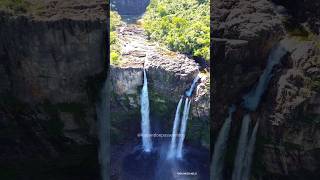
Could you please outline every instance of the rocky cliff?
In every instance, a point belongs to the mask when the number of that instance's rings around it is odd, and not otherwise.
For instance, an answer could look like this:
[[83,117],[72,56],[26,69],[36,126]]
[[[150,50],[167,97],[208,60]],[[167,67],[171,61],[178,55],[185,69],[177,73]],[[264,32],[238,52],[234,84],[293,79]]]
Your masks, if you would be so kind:
[[[59,166],[71,166],[80,162],[82,158],[87,158],[93,167],[97,167],[96,131],[95,95],[99,84],[105,76],[106,67],[107,27],[107,18],[106,14],[108,6],[103,0],[97,0],[89,3],[80,0],[68,1],[39,1],[29,0],[30,5],[23,11],[13,11],[6,9],[0,11],[0,62],[1,86],[0,93],[1,105],[0,109],[1,119],[0,123],[1,131],[7,133],[1,133],[1,168],[6,163],[7,168],[22,169],[20,174],[35,179],[43,173],[37,173],[26,175],[24,171],[29,165],[32,173],[32,168],[45,168],[39,163],[27,164],[31,161],[40,162],[44,158],[48,160],[63,158],[67,160],[59,161]],[[93,177],[99,177],[98,170],[83,172],[84,176],[91,173]],[[18,166],[20,161],[24,161],[25,165]],[[70,178],[78,176],[70,174]],[[81,158],[76,158],[72,155],[77,155]],[[16,163],[8,163],[14,160]]]
[[[199,73],[199,67],[193,60],[182,54],[176,53],[166,50],[157,44],[152,42],[147,41],[144,31],[135,25],[124,25],[118,28],[119,40],[121,45],[122,53],[120,64],[110,66],[113,97],[112,95],[111,110],[114,114],[112,120],[113,124],[118,129],[112,129],[112,133],[127,126],[126,123],[130,122],[133,132],[131,132],[133,136],[140,131],[139,125],[140,123],[140,93],[143,82],[143,68],[145,67],[147,73],[149,94],[151,106],[151,111],[155,119],[161,119],[164,133],[171,133],[171,130],[177,103],[191,85],[193,80]],[[201,134],[210,131],[201,128],[204,124],[208,124],[209,112],[209,104],[210,96],[208,90],[208,86],[209,80],[207,75],[203,75],[193,98],[192,106],[193,108],[191,122],[198,124],[197,129],[188,131],[200,133],[197,137],[189,135],[189,138],[194,138],[193,140],[208,146],[208,136],[205,141]],[[129,113],[134,113],[129,119],[136,119],[129,121],[127,117],[122,116]],[[122,125],[116,125],[122,121]],[[194,128],[191,124],[189,128]]]
[[[319,79],[319,44],[317,34],[303,25],[307,20],[295,22],[294,26],[288,26],[288,22],[295,15],[290,13],[291,9],[284,4],[263,0],[239,0],[221,1],[217,0],[213,5],[212,15],[213,17],[212,36],[214,59],[215,59],[213,67],[214,80],[213,108],[211,109],[212,117],[212,145],[227,115],[227,108],[232,104],[240,105],[243,97],[256,83],[265,66],[270,49],[281,40],[288,39],[283,42],[289,53],[282,59],[282,63],[274,69],[274,74],[257,112],[253,114],[254,120],[260,120],[261,124],[258,137],[252,177],[256,179],[305,179],[314,179],[318,178],[319,162],[319,143],[317,138],[319,129],[319,113],[317,100],[319,95],[318,83]],[[238,110],[235,115],[231,133],[230,146],[227,159],[227,172],[232,171],[234,150],[241,125],[242,110]],[[306,13],[299,6],[294,7],[302,14]],[[295,6],[291,2],[286,5]],[[305,27],[300,29],[291,27]],[[312,23],[317,24],[319,20]]]

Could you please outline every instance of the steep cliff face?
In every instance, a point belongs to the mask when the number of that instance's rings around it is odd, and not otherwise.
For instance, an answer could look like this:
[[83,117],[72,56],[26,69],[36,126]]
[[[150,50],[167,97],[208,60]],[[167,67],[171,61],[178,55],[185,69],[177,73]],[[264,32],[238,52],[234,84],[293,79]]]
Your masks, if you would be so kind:
[[[289,55],[284,61],[281,67],[275,71],[278,73],[273,82],[269,91],[266,95],[266,100],[262,105],[259,117],[264,121],[264,128],[260,130],[262,137],[267,140],[263,146],[262,151],[262,158],[267,171],[274,174],[278,174],[292,178],[303,179],[305,175],[310,179],[316,179],[320,167],[319,160],[320,146],[319,136],[320,130],[319,121],[320,115],[318,99],[319,100],[320,61],[319,50],[315,42],[304,41],[292,39],[284,41],[289,51]],[[274,178],[280,178],[275,175]]]
[[220,103],[213,103],[212,114],[215,114],[212,128],[217,131],[223,121],[227,117],[228,106],[234,103],[237,103],[241,100],[236,98],[244,94],[256,80],[258,75],[262,72],[264,66],[265,66],[267,57],[270,50],[284,35],[284,26],[281,21],[282,17],[275,9],[273,4],[265,0],[259,0],[241,1],[237,0],[223,1],[217,0],[213,5],[211,13],[213,22],[211,35],[214,48],[214,56],[213,72],[215,79],[214,101]]
[[[242,1],[233,0],[229,1],[217,1],[213,5],[214,24],[212,37],[215,59],[213,67],[214,79],[214,87],[212,115],[212,137],[213,143],[227,115],[227,108],[232,104],[240,105],[244,94],[248,92],[256,83],[264,68],[271,47],[286,37],[284,44],[288,50],[288,54],[282,59],[282,63],[274,69],[274,75],[256,113],[251,114],[254,120],[260,120],[260,125],[253,168],[253,177],[265,179],[305,179],[317,179],[319,167],[319,144],[318,140],[319,128],[319,111],[317,102],[319,94],[319,46],[316,35],[308,36],[291,37],[288,38],[288,34],[298,35],[289,31],[293,30],[288,28],[287,23],[291,16],[286,6],[280,6],[269,1],[259,0]],[[235,114],[230,143],[236,146],[237,139],[240,128],[243,111],[239,110]],[[232,169],[232,155],[228,159],[228,168]],[[294,27],[303,26],[299,24]]]
[[[24,13],[17,13],[6,11],[0,11],[0,60],[1,87],[0,91],[1,101],[1,130],[11,133],[0,134],[6,143],[1,145],[1,159],[5,162],[13,159],[26,161],[47,156],[58,158],[64,155],[63,148],[72,148],[71,144],[75,147],[82,145],[96,144],[96,133],[95,92],[99,83],[105,75],[106,65],[107,19],[106,14],[108,6],[101,0],[93,1],[89,4],[84,1],[72,1],[64,2],[51,0],[43,2],[37,11],[28,11]],[[95,152],[91,156],[96,156]]]

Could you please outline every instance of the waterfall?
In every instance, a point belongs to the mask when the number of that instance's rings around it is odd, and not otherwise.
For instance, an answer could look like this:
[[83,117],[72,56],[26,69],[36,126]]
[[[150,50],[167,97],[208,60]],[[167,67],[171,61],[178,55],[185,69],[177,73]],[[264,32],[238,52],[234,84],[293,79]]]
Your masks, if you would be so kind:
[[279,44],[272,49],[268,58],[267,66],[266,67],[259,79],[258,83],[255,88],[252,89],[248,94],[244,96],[244,105],[247,109],[252,111],[256,110],[256,109],[259,104],[261,97],[265,91],[272,76],[272,71],[274,66],[280,63],[281,58],[285,55],[287,51]]
[[109,177],[110,166],[109,162],[110,158],[110,124],[109,126],[110,120],[110,92],[108,87],[110,87],[109,81],[110,83],[109,75],[107,75],[107,78],[100,92],[100,98],[96,105],[96,109],[98,121],[99,133],[99,161],[101,169],[101,176],[102,180],[109,180],[110,176]]
[[168,156],[167,158],[170,159],[175,155],[176,151],[176,140],[178,131],[178,127],[180,123],[180,112],[181,106],[183,99],[183,97],[182,97],[179,102],[177,106],[175,116],[174,123],[172,131],[172,134],[170,146]]
[[182,158],[182,152],[183,144],[185,137],[185,132],[186,132],[188,116],[190,107],[191,100],[190,98],[190,102],[188,98],[186,98],[184,108],[182,119],[182,123],[180,129],[180,133],[179,133],[180,135],[177,151],[176,157],[178,158]]
[[248,137],[249,126],[251,119],[249,114],[246,114],[243,119],[241,128],[239,140],[237,150],[234,164],[234,168],[232,176],[232,180],[241,180],[243,167],[246,154],[247,145]]
[[141,94],[141,118],[142,116],[141,124],[142,136],[142,140],[143,150],[146,152],[150,152],[152,149],[152,142],[150,136],[150,129],[149,106],[148,88],[146,72],[144,68],[144,82]]
[[186,92],[186,96],[189,97],[191,96],[194,89],[196,85],[196,84],[200,78],[200,77],[198,74],[193,81],[191,86],[190,89],[189,88]]
[[223,180],[222,173],[224,165],[224,158],[226,151],[227,147],[227,143],[229,136],[230,126],[231,128],[232,115],[235,110],[235,106],[231,106],[229,109],[229,114],[222,127],[220,131],[214,147],[214,152],[211,165],[211,171],[212,175],[211,176],[211,180]]
[[252,134],[249,141],[247,151],[246,158],[244,162],[244,169],[243,176],[242,180],[249,180],[250,176],[250,175],[252,160],[254,152],[256,139],[257,129],[258,131],[259,122],[257,121],[252,133]]

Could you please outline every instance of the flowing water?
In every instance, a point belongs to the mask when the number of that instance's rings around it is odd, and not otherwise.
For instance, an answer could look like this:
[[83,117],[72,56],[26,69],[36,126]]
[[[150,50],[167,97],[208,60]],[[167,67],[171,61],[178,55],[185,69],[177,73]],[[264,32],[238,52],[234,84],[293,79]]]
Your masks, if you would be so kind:
[[109,127],[110,111],[109,113],[110,107],[110,100],[109,98],[110,96],[108,87],[110,87],[108,83],[110,82],[108,78],[107,78],[100,93],[100,100],[97,104],[96,107],[97,115],[99,126],[99,138],[100,142],[99,151],[99,160],[101,167],[101,176],[102,180],[109,180],[109,174],[110,168],[109,164],[110,156],[110,140]]
[[177,149],[176,157],[178,158],[182,158],[183,156],[183,145],[185,137],[186,130],[187,126],[188,117],[190,108],[191,98],[189,101],[189,98],[186,98],[185,103],[182,119],[182,121],[180,129],[180,134],[179,132],[180,136],[179,141]]
[[271,50],[270,55],[269,54],[267,65],[265,69],[259,79],[258,83],[248,94],[244,96],[244,107],[251,111],[255,111],[260,102],[261,97],[265,91],[272,76],[272,71],[274,66],[280,63],[281,58],[286,54],[286,50],[279,44]]
[[235,159],[234,168],[232,176],[232,180],[241,180],[243,167],[243,163],[245,159],[247,146],[248,139],[248,135],[249,127],[251,119],[249,114],[246,114],[243,119],[242,122],[242,124],[240,134],[238,145]]
[[179,102],[177,106],[177,109],[176,110],[174,123],[172,133],[171,141],[168,155],[168,159],[169,159],[173,158],[176,153],[176,142],[178,130],[180,122],[180,116],[181,106],[183,99],[183,97],[182,97]]
[[220,131],[216,142],[214,148],[214,152],[212,160],[211,169],[211,180],[223,180],[222,174],[223,172],[224,162],[224,158],[227,148],[227,144],[229,136],[229,132],[231,127],[232,115],[235,110],[235,107],[233,106],[232,105],[229,109],[229,114],[222,127]]
[[259,122],[257,122],[254,128],[250,139],[248,144],[246,158],[244,162],[244,171],[242,176],[242,180],[249,180],[250,176],[251,166],[254,152],[256,139],[256,135],[258,130],[259,124]]
[[[167,159],[177,158],[181,159],[183,156],[183,144],[184,142],[188,119],[190,109],[191,99],[187,98],[191,96],[196,86],[196,83],[199,81],[200,77],[198,74],[193,81],[190,88],[185,92],[186,96],[185,101],[182,118],[180,116],[180,111],[182,103],[184,97],[181,98],[177,106],[176,111],[173,127],[171,139],[171,141],[168,154],[167,155]],[[178,146],[176,145],[177,133],[179,127],[180,121],[182,121],[180,126],[179,139]]]
[[149,115],[150,111],[149,104],[148,89],[148,85],[146,73],[146,72],[144,68],[144,82],[141,94],[141,115],[142,121],[141,119],[142,142],[143,150],[146,152],[151,152],[152,148],[152,143],[150,135],[150,120]]
[[[257,122],[252,132],[250,139],[248,137],[249,124],[251,120],[250,113],[244,116],[242,124],[237,152],[234,164],[234,169],[232,177],[232,180],[248,180],[250,177],[250,173],[256,138],[256,136],[258,129],[259,123]],[[257,85],[247,94],[243,98],[243,105],[247,110],[252,111],[256,110],[260,102],[262,96],[266,90],[268,86],[269,82],[273,75],[272,72],[275,65],[279,64],[282,58],[287,52],[280,43],[274,47],[271,51],[268,60],[267,65],[259,79]]]
[[189,90],[186,91],[186,96],[189,97],[191,96],[193,91],[195,87],[197,82],[199,81],[200,77],[198,74],[193,81],[191,86]]

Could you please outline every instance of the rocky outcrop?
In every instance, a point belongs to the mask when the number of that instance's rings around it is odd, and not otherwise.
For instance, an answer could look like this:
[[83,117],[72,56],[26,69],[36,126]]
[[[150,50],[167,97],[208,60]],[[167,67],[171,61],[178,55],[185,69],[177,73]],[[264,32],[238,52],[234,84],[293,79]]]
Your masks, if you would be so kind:
[[291,21],[296,24],[302,23],[306,23],[309,29],[314,33],[319,34],[320,32],[320,22],[319,24],[320,18],[320,14],[319,10],[320,6],[320,2],[319,1],[307,0],[302,1],[296,0],[271,0],[274,2],[286,8],[286,12],[290,17],[290,21]]
[[217,0],[213,4],[212,16],[214,20],[212,26],[212,37],[218,38],[237,39],[248,41],[248,47],[250,57],[248,60],[253,64],[260,65],[264,63],[263,61],[267,56],[271,47],[284,35],[284,27],[281,21],[281,17],[275,9],[275,6],[267,0],[250,0],[246,1],[236,0],[223,1]]

